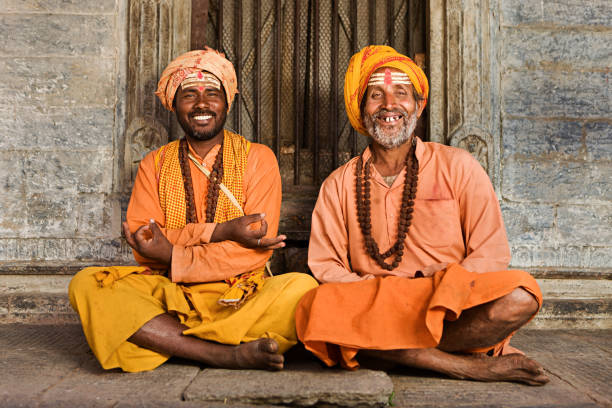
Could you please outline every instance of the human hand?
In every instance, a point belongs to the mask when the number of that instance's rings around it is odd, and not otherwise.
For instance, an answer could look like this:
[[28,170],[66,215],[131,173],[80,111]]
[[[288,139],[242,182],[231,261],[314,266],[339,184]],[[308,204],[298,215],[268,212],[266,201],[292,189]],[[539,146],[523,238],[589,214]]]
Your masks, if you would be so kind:
[[[226,240],[230,240],[241,244],[246,247],[267,250],[271,250],[281,248],[285,246],[286,235],[279,235],[274,238],[265,238],[268,227],[264,213],[259,213],[240,217],[217,225],[211,237],[211,242],[217,242]],[[252,229],[250,225],[260,221],[262,223],[258,229]]]
[[149,224],[142,226],[133,234],[131,233],[127,222],[123,222],[122,226],[125,238],[129,245],[143,257],[159,261],[165,264],[170,264],[172,256],[172,252],[173,246],[164,235],[155,221],[151,219]]

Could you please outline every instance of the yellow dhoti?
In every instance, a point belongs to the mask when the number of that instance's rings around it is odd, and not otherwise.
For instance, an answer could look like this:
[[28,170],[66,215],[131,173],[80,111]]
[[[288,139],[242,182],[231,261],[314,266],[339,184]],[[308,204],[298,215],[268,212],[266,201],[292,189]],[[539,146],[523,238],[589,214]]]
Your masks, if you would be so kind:
[[[133,267],[90,267],[79,272],[71,281],[69,291],[71,305],[79,314],[86,338],[95,356],[105,370],[120,367],[123,371],[136,372],[154,369],[166,361],[170,357],[141,347],[127,341],[136,331],[155,316],[165,313],[173,314],[188,327],[184,334],[224,344],[235,345],[265,337],[275,339],[279,345],[279,352],[283,353],[297,343],[295,324],[295,309],[300,298],[318,284],[309,274],[291,273],[268,278],[260,289],[238,309],[221,305],[217,302],[230,287],[227,283],[221,282],[187,285],[173,283],[165,276],[139,274],[147,268]],[[96,278],[96,273],[112,270],[104,286]]]

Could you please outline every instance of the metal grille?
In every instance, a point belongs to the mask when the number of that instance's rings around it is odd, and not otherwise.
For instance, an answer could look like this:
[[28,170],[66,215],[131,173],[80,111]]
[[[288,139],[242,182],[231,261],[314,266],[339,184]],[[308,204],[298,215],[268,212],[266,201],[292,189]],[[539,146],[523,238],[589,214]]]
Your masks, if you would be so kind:
[[[387,44],[412,57],[425,53],[425,0],[209,0],[205,43],[224,52],[236,67],[240,93],[236,99],[227,126],[253,141],[264,143],[273,149],[278,157],[284,186],[317,186],[329,173],[365,148],[368,140],[354,131],[348,121],[343,102],[343,89],[344,75],[351,55],[368,44]],[[422,138],[425,134],[424,119],[417,130]]]

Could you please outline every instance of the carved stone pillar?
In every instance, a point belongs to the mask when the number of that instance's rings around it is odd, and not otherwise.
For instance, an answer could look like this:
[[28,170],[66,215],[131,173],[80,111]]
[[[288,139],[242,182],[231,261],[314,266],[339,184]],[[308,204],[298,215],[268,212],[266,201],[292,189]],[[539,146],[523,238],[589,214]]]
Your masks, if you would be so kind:
[[173,58],[190,49],[191,11],[191,0],[130,0],[128,8],[128,59],[126,119],[127,127],[123,145],[120,153],[122,157],[121,172],[121,191],[130,192],[136,173],[138,164],[146,153],[176,137],[179,129],[173,115],[164,108],[154,94],[161,72]]
[[499,26],[489,0],[429,0],[429,48],[430,86],[429,118],[430,140],[463,148],[473,154],[489,174],[496,191],[499,189],[500,125],[499,78],[497,64],[497,58],[491,45],[497,34]]

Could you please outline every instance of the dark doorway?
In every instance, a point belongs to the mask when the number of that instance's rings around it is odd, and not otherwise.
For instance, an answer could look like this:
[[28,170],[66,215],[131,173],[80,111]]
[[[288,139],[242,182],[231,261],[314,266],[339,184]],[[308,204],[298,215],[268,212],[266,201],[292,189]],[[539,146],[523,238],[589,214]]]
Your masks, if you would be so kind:
[[[284,201],[281,230],[292,239],[300,240],[307,239],[310,221],[310,213],[321,182],[333,170],[363,150],[367,144],[367,139],[353,130],[345,112],[343,96],[344,76],[351,54],[372,43],[390,45],[423,66],[425,62],[426,38],[425,0],[192,0],[192,48],[198,48],[205,44],[222,51],[235,64],[240,92],[235,101],[227,126],[251,140],[266,144],[274,150],[278,158],[283,180]],[[416,132],[426,140],[426,111]]]

